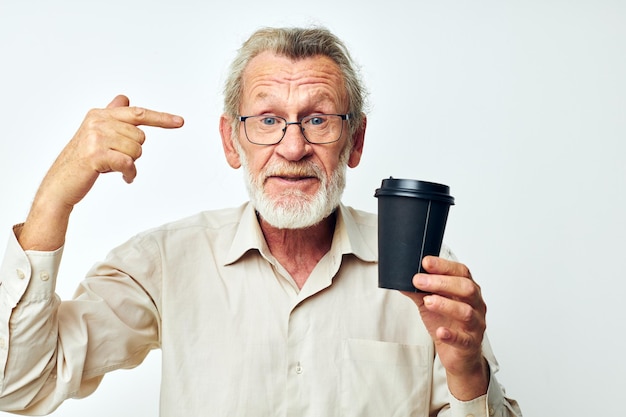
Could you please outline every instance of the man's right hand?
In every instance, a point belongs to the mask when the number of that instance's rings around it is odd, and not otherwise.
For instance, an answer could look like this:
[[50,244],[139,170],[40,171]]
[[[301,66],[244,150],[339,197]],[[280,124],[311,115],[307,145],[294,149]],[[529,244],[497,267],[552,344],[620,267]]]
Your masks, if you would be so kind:
[[104,109],[93,109],[89,111],[79,129],[57,158],[46,175],[38,191],[26,222],[18,233],[19,242],[24,250],[54,250],[63,245],[70,215],[74,206],[85,197],[101,173],[120,172],[127,183],[131,183],[137,175],[135,160],[141,156],[145,133],[136,126],[149,126],[165,128],[180,128],[184,122],[181,117],[138,107],[129,107],[129,98],[119,95]]

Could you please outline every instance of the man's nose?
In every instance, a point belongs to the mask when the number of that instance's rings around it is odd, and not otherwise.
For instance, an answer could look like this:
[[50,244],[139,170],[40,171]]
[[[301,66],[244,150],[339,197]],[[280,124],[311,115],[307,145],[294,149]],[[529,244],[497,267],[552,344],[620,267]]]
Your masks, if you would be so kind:
[[287,160],[298,161],[311,153],[312,149],[311,144],[306,139],[303,134],[300,122],[289,122],[284,128],[285,133],[283,138],[277,146],[277,152]]

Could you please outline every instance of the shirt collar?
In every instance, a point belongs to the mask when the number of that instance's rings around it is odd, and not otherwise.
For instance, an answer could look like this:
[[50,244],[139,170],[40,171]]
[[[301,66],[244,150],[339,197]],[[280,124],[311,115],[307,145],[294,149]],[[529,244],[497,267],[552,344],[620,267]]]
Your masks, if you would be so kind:
[[342,204],[338,208],[338,213],[333,242],[333,246],[338,245],[341,255],[352,254],[366,262],[377,262],[377,251],[369,245],[373,244],[376,245],[377,239],[367,238],[367,234],[376,233],[376,228],[372,229],[365,225],[360,225],[355,218],[353,209],[346,207]]
[[[369,262],[375,262],[377,259],[376,253],[370,246],[365,238],[350,209],[340,204],[337,211],[338,215],[333,240],[333,249],[337,248],[342,255],[348,254],[352,254],[364,261]],[[263,257],[269,257],[269,250],[259,225],[254,207],[248,202],[245,206],[240,219],[238,227],[231,246],[224,261],[225,265],[231,264],[237,261],[247,252],[251,250],[258,250]]]

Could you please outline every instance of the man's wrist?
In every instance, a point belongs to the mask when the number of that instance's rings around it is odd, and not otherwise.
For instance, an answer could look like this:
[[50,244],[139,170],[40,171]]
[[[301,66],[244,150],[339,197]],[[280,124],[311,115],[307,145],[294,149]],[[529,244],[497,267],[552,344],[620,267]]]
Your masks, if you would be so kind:
[[488,390],[490,377],[490,369],[486,359],[482,358],[480,362],[476,367],[474,371],[460,375],[456,375],[449,372],[447,374],[447,382],[450,393],[459,401],[470,401],[486,394]]

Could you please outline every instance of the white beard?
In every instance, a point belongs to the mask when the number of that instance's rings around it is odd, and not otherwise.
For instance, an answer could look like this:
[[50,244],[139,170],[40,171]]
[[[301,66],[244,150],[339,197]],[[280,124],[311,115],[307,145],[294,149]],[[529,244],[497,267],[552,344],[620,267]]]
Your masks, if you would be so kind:
[[[302,229],[316,225],[329,216],[339,206],[346,181],[346,168],[351,149],[348,144],[341,152],[338,165],[329,178],[326,176],[325,172],[316,165],[307,161],[290,163],[286,162],[278,163],[268,166],[255,178],[250,172],[247,159],[236,137],[232,137],[239,156],[244,173],[244,179],[251,203],[262,218],[272,226],[281,229]],[[269,197],[264,191],[265,180],[269,177],[276,174],[280,175],[291,174],[314,177],[320,179],[320,186],[315,195],[310,196],[299,190],[293,189],[286,190],[277,197]]]

